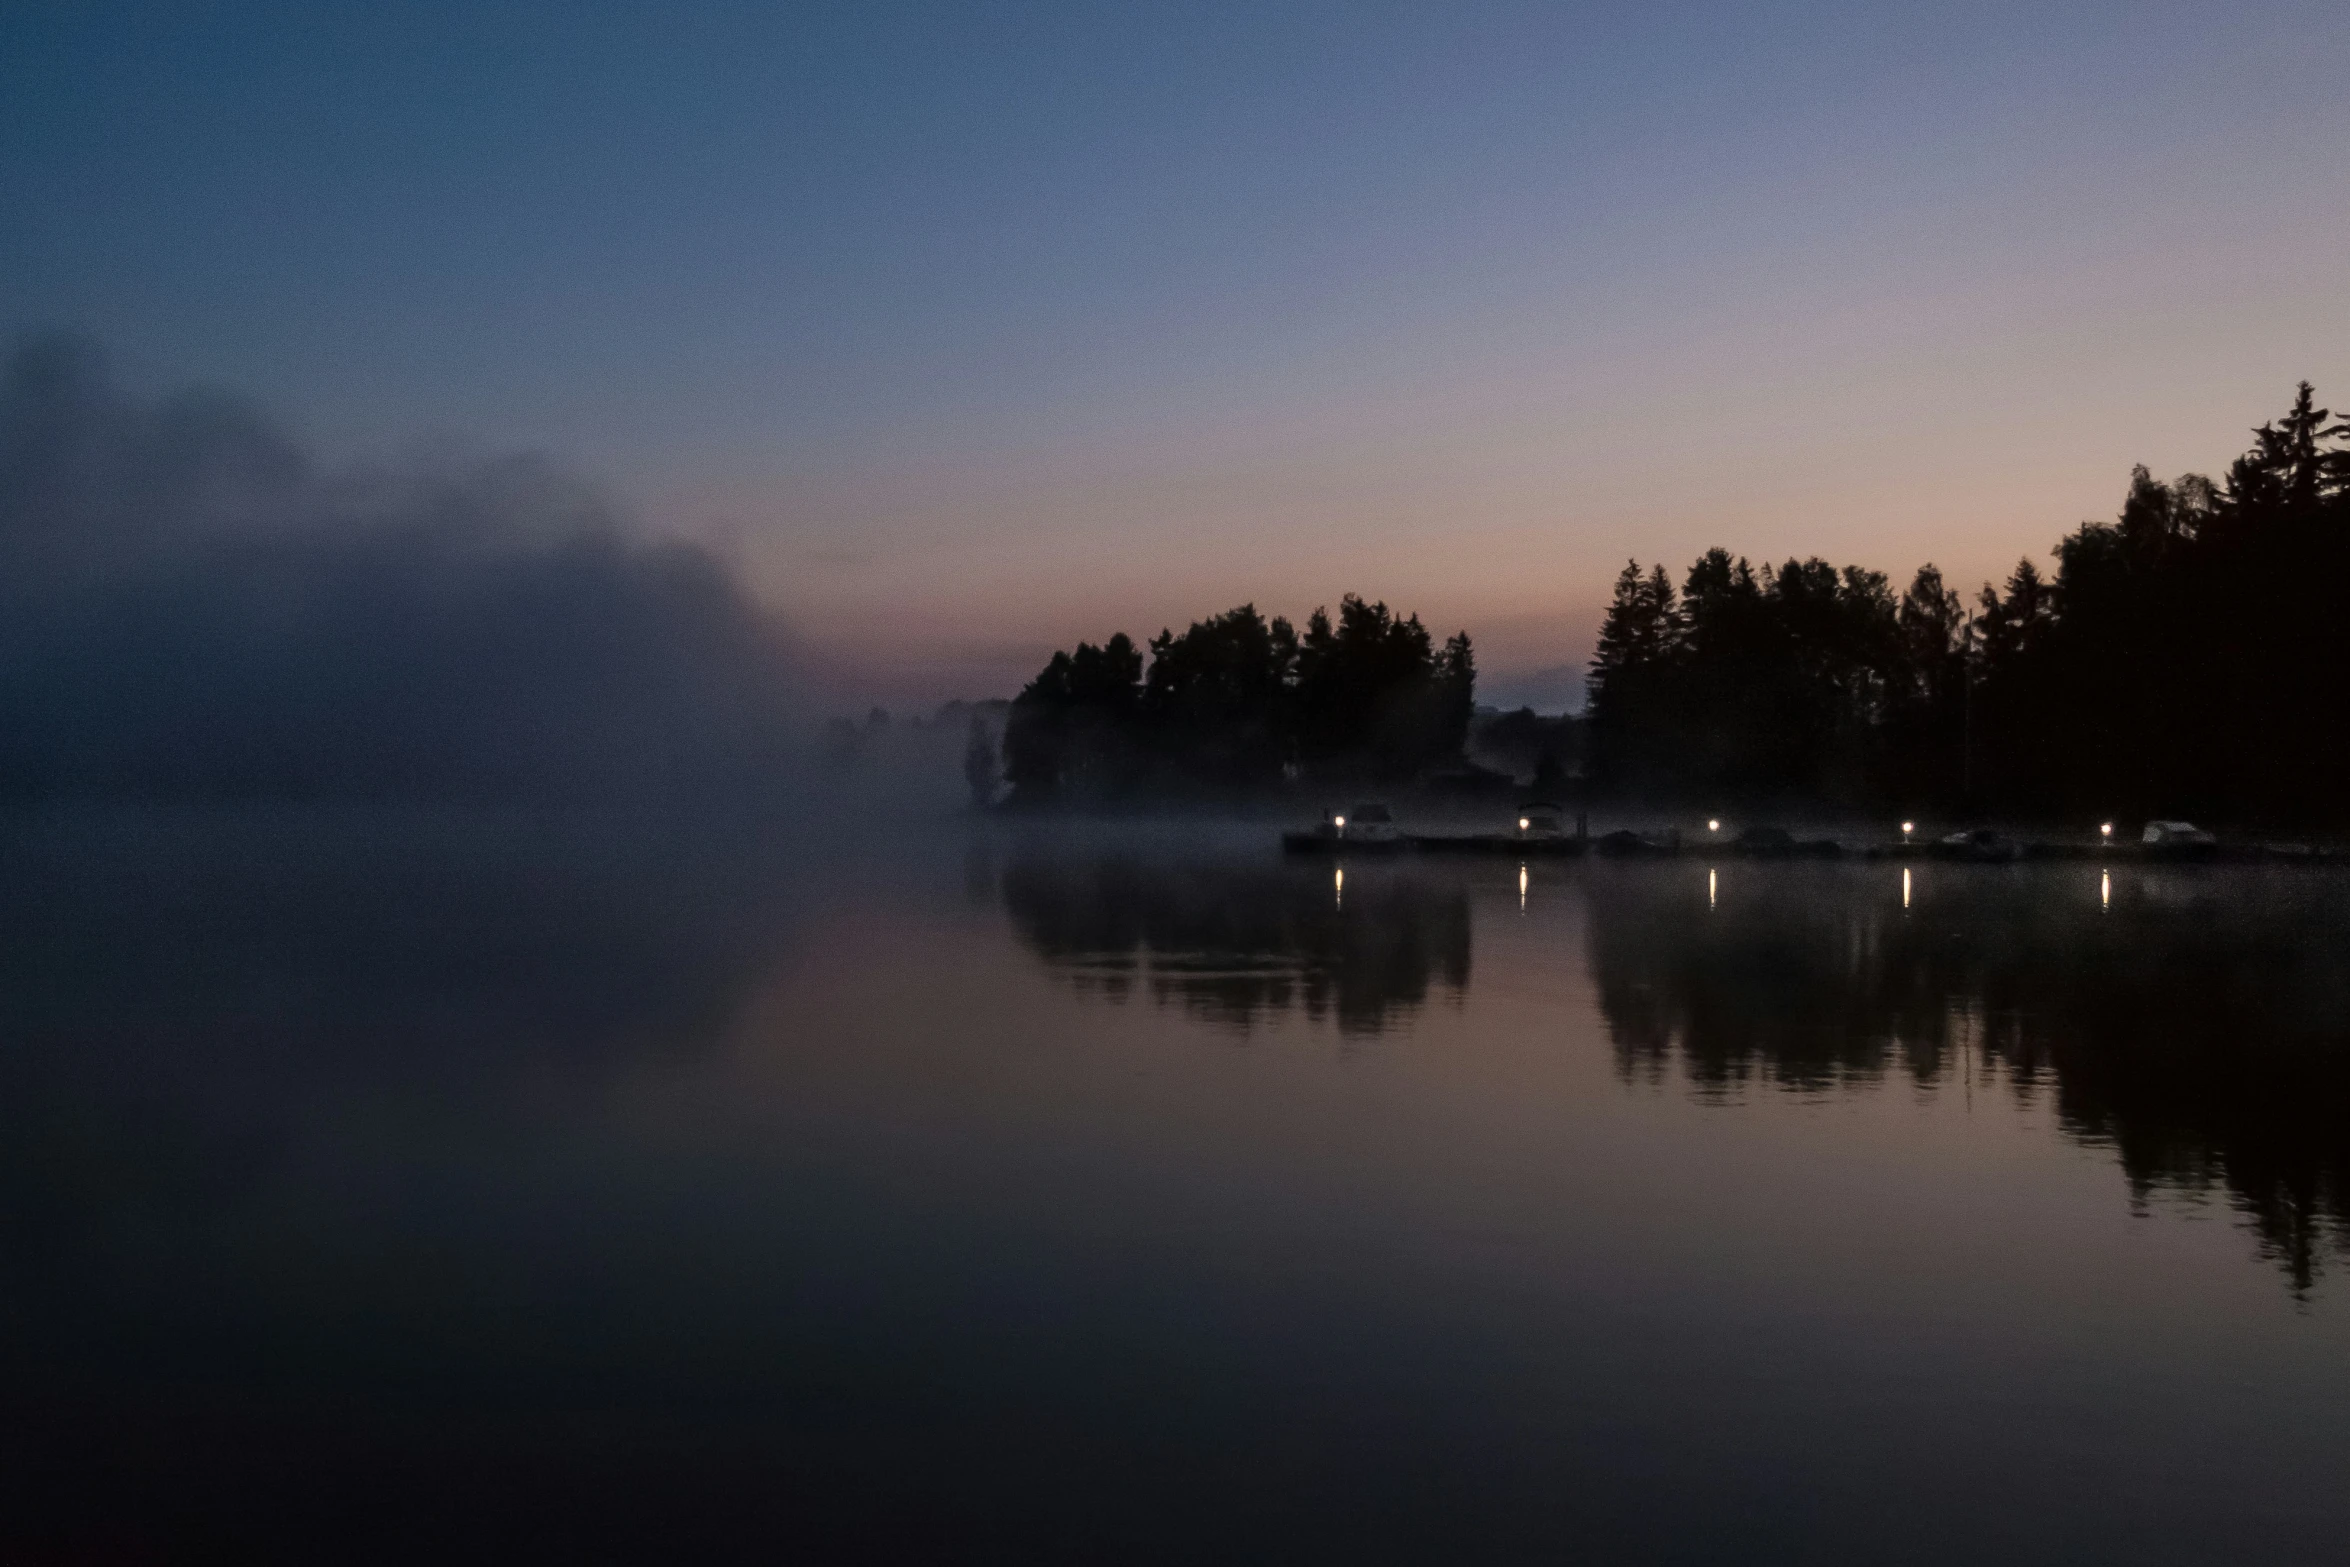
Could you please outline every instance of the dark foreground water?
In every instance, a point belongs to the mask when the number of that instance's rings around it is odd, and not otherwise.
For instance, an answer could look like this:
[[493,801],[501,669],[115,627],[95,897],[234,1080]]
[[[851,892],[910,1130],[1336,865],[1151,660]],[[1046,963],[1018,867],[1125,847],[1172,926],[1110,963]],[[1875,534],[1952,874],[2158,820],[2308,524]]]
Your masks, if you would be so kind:
[[8,823],[0,850],[0,1562],[650,1560],[2341,1562],[2350,1555],[2350,873],[2244,870],[1740,865],[1284,865],[1255,834],[924,832],[885,844],[705,822],[321,812],[277,816],[77,814]]

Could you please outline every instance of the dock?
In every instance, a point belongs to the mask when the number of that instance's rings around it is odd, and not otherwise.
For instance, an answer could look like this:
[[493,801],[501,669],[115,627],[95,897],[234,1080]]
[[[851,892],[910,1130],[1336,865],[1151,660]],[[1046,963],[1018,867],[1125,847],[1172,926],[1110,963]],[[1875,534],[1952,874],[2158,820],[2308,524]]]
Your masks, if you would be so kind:
[[1640,834],[1623,830],[1595,836],[1522,836],[1510,833],[1399,835],[1391,838],[1355,840],[1312,832],[1283,832],[1282,847],[1290,855],[1325,857],[1424,855],[1542,860],[1594,857],[1617,859],[1700,857],[1713,859],[1834,861],[1848,858],[1875,861],[1999,864],[2029,862],[2086,862],[2158,865],[2227,864],[2350,864],[2350,851],[2295,842],[2176,844],[2112,843],[2004,838],[1960,844],[1937,841],[1874,843],[1852,848],[1833,838],[1798,840],[1784,834],[1756,839],[1687,839],[1672,830]]

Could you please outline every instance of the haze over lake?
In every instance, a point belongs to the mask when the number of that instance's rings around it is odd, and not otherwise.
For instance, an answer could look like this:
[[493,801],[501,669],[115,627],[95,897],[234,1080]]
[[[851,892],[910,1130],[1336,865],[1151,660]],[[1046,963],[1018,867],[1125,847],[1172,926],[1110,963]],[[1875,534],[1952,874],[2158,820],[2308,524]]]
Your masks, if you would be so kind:
[[29,1559],[1038,1559],[2332,1561],[2350,1522],[2350,1320],[2345,1311],[2350,876],[2322,868],[1720,864],[1284,863],[1265,829],[936,821],[889,835],[702,816],[357,809],[27,812],[0,845],[0,1192],[6,1195],[0,1545]]
[[2350,5],[1315,3],[209,3],[0,4],[0,1567],[844,1564],[2312,1564],[2350,1561],[2350,158]]

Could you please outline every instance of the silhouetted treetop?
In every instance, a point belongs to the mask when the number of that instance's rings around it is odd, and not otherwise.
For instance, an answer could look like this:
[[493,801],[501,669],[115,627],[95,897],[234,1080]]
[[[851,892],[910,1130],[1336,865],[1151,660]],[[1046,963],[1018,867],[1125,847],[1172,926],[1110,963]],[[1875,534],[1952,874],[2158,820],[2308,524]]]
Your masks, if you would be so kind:
[[1317,608],[1301,635],[1286,618],[1269,620],[1248,604],[1150,639],[1147,678],[1141,654],[1125,634],[1055,656],[1014,702],[1005,737],[1007,776],[1017,801],[1104,800],[1170,793],[1259,791],[1295,778],[1400,782],[1459,758],[1473,708],[1474,658],[1465,631],[1437,647],[1421,621],[1350,594],[1341,599],[1336,619]]
[[1676,592],[1662,565],[1620,573],[1591,668],[1592,745],[1600,781],[1619,790],[1995,807],[2016,810],[2211,814],[2222,818],[2335,819],[2342,814],[2331,780],[2350,759],[2350,646],[2336,629],[2350,557],[2350,423],[2338,422],[2305,381],[2284,416],[2261,426],[2220,483],[2192,473],[2167,483],[2136,467],[2116,521],[2084,523],[2056,545],[2053,577],[2027,557],[1998,588],[1985,584],[1970,611],[1930,565],[1897,598],[1881,573],[1810,559],[1757,568],[1719,548],[1699,557]]

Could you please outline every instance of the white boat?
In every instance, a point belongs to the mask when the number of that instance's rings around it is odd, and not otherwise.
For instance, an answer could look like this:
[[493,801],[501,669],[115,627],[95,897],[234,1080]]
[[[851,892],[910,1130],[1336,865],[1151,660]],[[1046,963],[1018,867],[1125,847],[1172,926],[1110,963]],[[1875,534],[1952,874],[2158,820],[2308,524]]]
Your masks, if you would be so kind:
[[1291,852],[1318,852],[1399,850],[1407,846],[1387,805],[1366,801],[1343,811],[1326,811],[1322,823],[1312,831],[1284,833],[1283,846]]
[[1529,801],[1520,806],[1516,822],[1516,836],[1521,839],[1544,840],[1562,838],[1565,834],[1563,808],[1553,803],[1542,801]]

